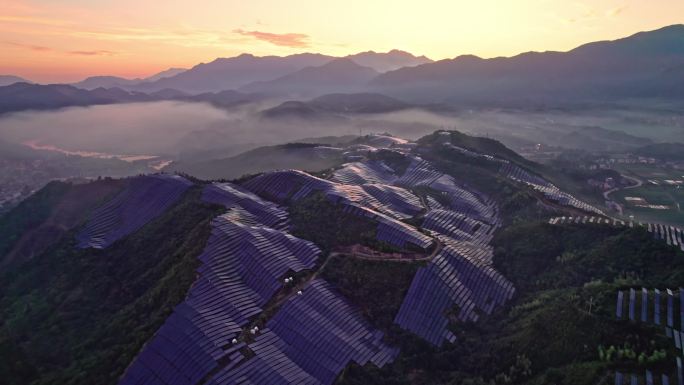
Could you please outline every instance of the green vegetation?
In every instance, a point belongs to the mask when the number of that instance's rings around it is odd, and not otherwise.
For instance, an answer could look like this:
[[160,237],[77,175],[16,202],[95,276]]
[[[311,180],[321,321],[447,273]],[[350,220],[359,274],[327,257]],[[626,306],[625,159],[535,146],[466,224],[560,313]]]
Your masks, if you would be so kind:
[[335,256],[330,258],[320,276],[334,285],[347,299],[360,308],[365,317],[375,326],[383,330],[387,330],[391,328],[396,314],[416,272],[425,263],[415,262],[391,262],[366,260],[345,256]]
[[289,207],[290,218],[292,225],[292,235],[312,241],[322,249],[325,255],[337,246],[347,246],[357,244],[367,245],[381,251],[398,251],[397,249],[383,242],[377,241],[376,232],[377,224],[369,219],[346,213],[341,205],[335,205],[321,193],[317,193],[293,203]]
[[[537,385],[554,384],[581,385],[612,384],[615,370],[642,375],[647,368],[657,373],[673,374],[675,358],[679,353],[661,328],[648,324],[615,319],[616,290],[637,287],[677,288],[684,283],[684,255],[641,229],[622,229],[605,226],[555,226],[539,223],[521,223],[501,231],[495,238],[495,267],[516,284],[516,296],[508,306],[480,319],[477,323],[451,324],[458,342],[435,348],[406,332],[391,327],[388,338],[403,350],[396,361],[382,369],[350,365],[339,378],[337,384],[460,384],[483,385],[514,384]],[[360,280],[349,286],[358,293],[363,293],[368,282]]]
[[[528,220],[540,220],[548,217],[550,213],[548,209],[539,204],[534,192],[529,188],[516,183],[506,178],[498,172],[500,164],[468,156],[440,145],[433,146],[433,142],[440,143],[434,135],[420,140],[423,144],[418,148],[422,157],[431,162],[439,170],[453,177],[465,186],[476,190],[495,200],[499,206],[505,224],[515,223]],[[507,156],[507,152],[500,148],[501,144],[490,139],[482,138],[473,138],[479,139],[484,143],[476,146],[471,144],[472,150],[491,149]],[[438,201],[443,203],[441,195],[426,187],[421,187],[414,192],[420,195],[425,196],[430,195]],[[462,134],[454,132],[451,134],[460,138]],[[472,138],[468,136],[464,138]]]
[[407,157],[400,153],[390,150],[382,149],[375,152],[369,152],[367,157],[371,160],[381,160],[395,171],[398,175],[402,175],[406,170],[412,161]]
[[24,201],[16,208],[5,215],[0,217],[0,246],[0,262],[4,255],[8,253],[19,239],[23,233],[32,228],[36,227],[48,217],[58,201],[65,195],[71,185],[61,182],[52,182]]
[[[102,250],[75,248],[74,230],[29,263],[0,272],[0,353],[4,359],[0,363],[0,377],[7,385],[90,384],[114,384],[142,346],[160,326],[175,306],[182,301],[194,279],[199,256],[210,233],[210,220],[222,211],[221,207],[202,203],[199,199],[200,189],[196,187],[188,191],[181,200],[164,214],[133,234]],[[16,215],[30,215],[25,210]]]
[[[611,198],[624,205],[624,215],[634,215],[636,220],[644,222],[658,222],[671,224],[679,226],[684,226],[684,211],[682,211],[684,204],[684,188],[678,188],[674,186],[664,185],[659,185],[645,184],[636,188],[617,191],[611,194]],[[667,208],[660,208],[642,207],[638,206],[633,202],[627,201],[624,197],[632,197],[643,198],[646,202],[640,202],[639,205],[660,205],[667,206]]]

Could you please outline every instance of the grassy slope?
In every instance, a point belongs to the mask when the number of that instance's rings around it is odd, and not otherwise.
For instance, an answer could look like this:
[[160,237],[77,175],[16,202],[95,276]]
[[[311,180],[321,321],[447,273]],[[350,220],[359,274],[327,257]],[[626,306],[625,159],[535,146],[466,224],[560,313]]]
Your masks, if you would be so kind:
[[76,250],[72,232],[37,258],[13,270],[1,272],[0,283],[0,352],[11,359],[0,361],[0,376],[9,384],[113,384],[142,346],[160,326],[176,304],[182,301],[195,277],[196,260],[210,233],[210,220],[223,209],[199,202],[199,188],[193,188],[184,195],[183,199],[164,214],[134,234],[117,242],[105,250]]
[[0,246],[0,257],[4,256],[12,249],[23,233],[29,229],[37,226],[45,220],[50,214],[52,209],[68,190],[70,185],[60,182],[51,182],[42,189],[24,201],[16,208],[0,218]]

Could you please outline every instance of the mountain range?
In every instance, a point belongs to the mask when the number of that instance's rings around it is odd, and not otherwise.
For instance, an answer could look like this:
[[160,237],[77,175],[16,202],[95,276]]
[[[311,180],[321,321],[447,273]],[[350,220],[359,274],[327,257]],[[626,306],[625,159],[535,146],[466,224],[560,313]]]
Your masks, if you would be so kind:
[[[91,77],[72,86],[91,90],[116,88],[117,98],[131,99],[160,98],[159,91],[167,95],[214,93],[231,90],[233,98],[244,99],[235,91],[269,97],[285,97],[301,100],[333,93],[369,93],[382,94],[413,103],[482,104],[490,105],[499,103],[522,105],[563,102],[613,100],[628,98],[684,98],[684,25],[673,25],[653,31],[641,32],[619,40],[588,43],[567,52],[528,52],[516,56],[485,59],[470,54],[434,62],[427,58],[396,50],[385,53],[365,52],[341,58],[308,53],[280,57],[270,56],[259,57],[248,54],[201,63],[187,70],[171,69],[145,79],[126,79],[108,76]],[[40,101],[54,94],[55,87],[44,90],[49,96],[37,95],[36,108],[44,108]],[[5,76],[0,79],[0,85],[22,80]],[[95,96],[109,98],[109,93],[99,90]],[[85,95],[70,91],[70,97]],[[4,101],[13,105],[17,101]],[[123,89],[132,95],[122,94]]]
[[23,82],[28,83],[29,81],[23,78],[17,76],[9,75],[0,75],[0,87],[15,84],[13,83]]
[[388,72],[380,75],[372,81],[372,88],[392,94],[424,98],[460,100],[504,100],[519,99],[523,93],[525,98],[540,98],[557,97],[578,98],[629,97],[642,96],[657,97],[684,96],[684,89],[681,85],[684,62],[684,25],[674,25],[649,32],[641,32],[619,40],[589,43],[567,52],[530,52],[511,57],[486,59],[468,55]]

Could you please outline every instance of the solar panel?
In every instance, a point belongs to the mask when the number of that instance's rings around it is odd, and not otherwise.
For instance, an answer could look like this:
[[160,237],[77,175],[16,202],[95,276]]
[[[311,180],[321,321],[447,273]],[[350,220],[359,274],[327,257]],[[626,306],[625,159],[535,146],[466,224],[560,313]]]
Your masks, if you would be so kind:
[[[277,226],[284,226],[288,218],[282,218],[280,209],[269,205],[254,196],[237,194],[240,198],[229,203],[230,211],[212,220],[212,233],[199,259],[202,263],[198,269],[199,277],[190,290],[184,302],[179,305],[137,357],[120,382],[121,385],[144,384],[195,384],[218,366],[217,362],[227,355],[234,339],[251,318],[262,312],[262,308],[282,286],[282,277],[289,271],[312,269],[321,251],[311,242],[296,238],[282,230],[275,229],[257,221],[261,218]],[[234,199],[236,192],[225,189],[225,184],[220,191],[208,191],[212,194],[219,194],[225,205],[228,198]],[[248,224],[236,221],[235,210],[242,212],[242,218],[249,212]]]
[[102,249],[107,247],[116,241],[136,231],[171,207],[193,183],[177,175],[155,174],[130,178],[128,186],[120,193],[93,212],[84,226],[77,235],[76,239],[80,248],[93,248]]

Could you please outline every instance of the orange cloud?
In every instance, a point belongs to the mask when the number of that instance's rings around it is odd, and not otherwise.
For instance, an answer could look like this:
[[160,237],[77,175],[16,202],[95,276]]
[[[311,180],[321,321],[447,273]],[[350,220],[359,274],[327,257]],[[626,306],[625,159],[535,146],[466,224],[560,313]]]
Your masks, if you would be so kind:
[[111,56],[116,54],[115,52],[104,50],[97,50],[93,51],[72,51],[66,52],[71,55],[92,56]]
[[305,34],[293,33],[278,34],[259,31],[246,31],[239,29],[237,29],[232,32],[245,36],[250,36],[260,40],[268,42],[275,45],[296,48],[300,48],[309,47],[310,45],[308,41],[309,36]]
[[27,44],[12,42],[2,42],[5,44],[17,47],[22,48],[33,51],[41,52],[45,52],[52,51],[52,49],[51,48],[42,46]]

